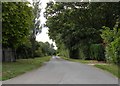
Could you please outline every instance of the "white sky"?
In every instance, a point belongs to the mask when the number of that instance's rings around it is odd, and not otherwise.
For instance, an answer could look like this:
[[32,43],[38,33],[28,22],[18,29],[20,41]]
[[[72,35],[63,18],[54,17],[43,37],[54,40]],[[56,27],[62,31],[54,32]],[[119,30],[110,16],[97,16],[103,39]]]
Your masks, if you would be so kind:
[[[42,30],[42,32],[38,35],[37,35],[36,39],[37,41],[48,42],[51,44],[52,44],[52,42],[55,47],[53,48],[57,49],[55,42],[51,41],[53,40],[49,38],[48,33],[48,28],[43,27]],[[41,0],[42,3],[41,6],[42,9],[40,15],[41,13],[40,21],[41,19],[41,24],[45,24],[46,20],[43,14],[44,11],[45,13],[45,7],[48,5],[46,3],[50,1],[48,0]],[[32,0],[27,0],[31,2],[34,1]],[[34,0],[35,1],[37,0]]]

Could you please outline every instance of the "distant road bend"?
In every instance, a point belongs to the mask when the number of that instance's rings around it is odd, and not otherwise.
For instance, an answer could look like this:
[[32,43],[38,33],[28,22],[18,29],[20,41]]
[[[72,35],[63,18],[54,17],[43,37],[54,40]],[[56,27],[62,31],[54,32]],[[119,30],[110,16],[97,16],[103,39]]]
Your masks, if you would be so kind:
[[95,67],[84,64],[74,62],[66,61],[62,59],[53,57],[51,60],[41,67],[37,69],[24,74],[16,77],[9,80],[3,81],[3,84],[118,84],[118,79],[109,73],[97,68],[95,68]]

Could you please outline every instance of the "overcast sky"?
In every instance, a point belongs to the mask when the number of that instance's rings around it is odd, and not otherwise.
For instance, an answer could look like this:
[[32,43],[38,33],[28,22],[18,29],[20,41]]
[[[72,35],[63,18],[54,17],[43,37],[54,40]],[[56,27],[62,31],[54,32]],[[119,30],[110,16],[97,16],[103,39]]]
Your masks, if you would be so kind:
[[[49,42],[51,44],[52,42],[55,47],[53,48],[57,49],[55,42],[54,42],[49,38],[48,33],[48,28],[44,28],[46,27],[42,28],[42,32],[38,35],[37,34],[36,40],[39,41],[45,42]],[[45,24],[46,20],[43,14],[44,11],[45,13],[45,7],[48,5],[46,3],[50,1],[48,0],[41,0],[42,4],[41,5],[42,9],[40,15],[41,13],[40,21],[41,19],[41,24]],[[31,0],[27,0],[31,2],[33,1]]]

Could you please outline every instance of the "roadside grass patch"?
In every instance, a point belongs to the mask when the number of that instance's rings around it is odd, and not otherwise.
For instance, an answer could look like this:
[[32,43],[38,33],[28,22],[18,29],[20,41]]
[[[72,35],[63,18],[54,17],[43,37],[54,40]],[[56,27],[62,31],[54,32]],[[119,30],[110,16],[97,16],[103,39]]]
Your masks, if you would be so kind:
[[120,71],[117,70],[119,70],[117,65],[111,64],[106,65],[96,64],[97,65],[93,65],[96,67],[102,69],[111,73],[117,77],[120,78]]
[[0,81],[2,81],[2,63],[0,63]]
[[47,57],[41,57],[33,59],[20,59],[15,62],[3,62],[2,67],[2,80],[6,80],[17,76],[24,73],[39,67],[43,65],[43,63],[49,61],[51,57],[49,56],[45,56]]
[[63,59],[75,62],[78,62],[86,64],[94,63],[98,63],[98,61],[96,60],[85,60],[77,59],[73,59],[61,56],[62,59],[63,57]]

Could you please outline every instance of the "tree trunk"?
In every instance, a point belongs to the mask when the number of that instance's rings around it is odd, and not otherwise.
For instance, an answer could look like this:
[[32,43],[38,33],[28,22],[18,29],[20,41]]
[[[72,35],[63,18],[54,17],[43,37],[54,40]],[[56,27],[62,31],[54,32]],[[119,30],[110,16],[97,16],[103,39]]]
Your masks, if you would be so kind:
[[3,48],[2,51],[2,62],[5,62],[5,53],[3,52],[5,52]]
[[33,33],[30,40],[31,40],[32,48],[32,58],[35,58],[35,39],[36,39],[34,34],[35,34],[34,30]]
[[17,57],[16,53],[16,49],[12,49],[13,58],[12,56],[11,60],[12,62],[16,62],[16,55]]

